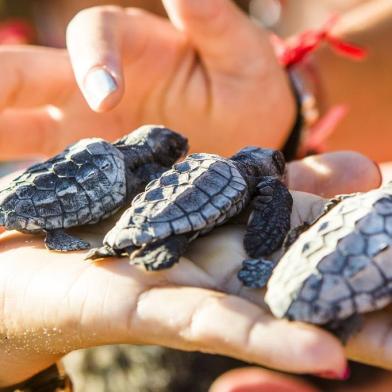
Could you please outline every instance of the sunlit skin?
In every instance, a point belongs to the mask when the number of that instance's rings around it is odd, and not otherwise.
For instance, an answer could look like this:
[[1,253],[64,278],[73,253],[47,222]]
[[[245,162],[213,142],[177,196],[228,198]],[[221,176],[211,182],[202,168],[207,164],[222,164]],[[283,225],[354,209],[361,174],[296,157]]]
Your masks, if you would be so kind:
[[[213,9],[202,17],[192,8],[190,0],[174,0],[165,2],[171,21],[136,9],[123,9],[115,7],[95,8],[83,11],[73,19],[68,29],[68,51],[29,47],[0,47],[0,69],[3,82],[0,94],[0,157],[6,159],[17,156],[54,153],[61,147],[84,136],[97,135],[112,139],[143,122],[163,123],[188,134],[193,140],[193,151],[208,151],[229,154],[246,144],[254,144],[277,147],[283,144],[294,122],[294,103],[287,77],[276,61],[266,32],[255,25],[228,0],[205,2]],[[317,89],[320,94],[320,106],[323,113],[336,104],[345,103],[350,108],[348,113],[327,142],[328,149],[354,148],[379,161],[392,159],[387,144],[382,142],[389,137],[390,121],[389,109],[390,93],[389,65],[391,60],[387,46],[390,32],[392,9],[389,0],[376,0],[366,4],[343,16],[333,32],[370,49],[370,55],[364,62],[358,63],[336,56],[324,45],[313,59],[321,77]],[[102,65],[115,77],[119,89],[111,94],[95,109],[102,113],[92,112],[75,84],[74,72],[83,94],[85,82],[89,69]],[[48,104],[53,105],[58,109],[55,113],[42,107]],[[73,65],[71,69],[69,55]]]
[[[2,158],[41,153],[48,154],[81,137],[94,134],[114,138],[142,122],[159,122],[183,130],[194,139],[194,150],[212,150],[227,154],[238,149],[243,143],[281,146],[288,134],[294,119],[294,104],[287,78],[275,60],[266,32],[252,23],[228,1],[207,2],[219,10],[220,18],[214,17],[198,18],[186,0],[175,0],[166,3],[172,22],[136,9],[96,8],[84,11],[71,22],[68,32],[68,46],[75,73],[82,89],[87,72],[91,67],[104,66],[117,78],[118,90],[103,102],[99,110],[110,110],[104,114],[91,112],[77,89],[66,51],[29,47],[2,47],[0,51],[3,88],[0,94],[0,153]],[[366,3],[366,8],[345,15],[336,27],[336,32],[346,38],[371,48],[371,54],[365,62],[357,63],[337,57],[323,46],[314,60],[319,70],[322,111],[342,102],[349,104],[350,112],[328,141],[328,148],[356,148],[378,160],[390,159],[389,151],[382,142],[389,134],[389,51],[383,47],[387,43],[389,20],[391,13],[391,3],[387,0],[379,0]],[[47,104],[55,105],[62,114],[61,118],[41,107]],[[144,42],[150,42],[142,53],[138,52]],[[363,88],[368,94],[353,93]],[[374,72],[381,64],[385,64],[380,72]],[[375,128],[379,138],[373,138]],[[56,69],[48,78],[48,71]]]
[[[98,105],[91,105],[98,113],[91,110],[76,85],[67,52],[62,50],[39,48],[0,48],[0,70],[4,81],[0,97],[0,109],[4,110],[0,116],[0,157],[7,159],[16,155],[49,154],[71,142],[87,136],[101,136],[112,139],[143,123],[163,124],[188,135],[193,151],[213,152],[228,155],[240,149],[244,144],[278,147],[283,144],[294,122],[294,100],[286,73],[278,64],[266,33],[230,2],[219,0],[205,3],[206,15],[200,14],[199,4],[192,7],[181,1],[166,1],[165,4],[173,21],[135,9],[124,9],[116,7],[97,8],[83,11],[76,16],[68,28],[67,39],[76,78],[81,89],[85,94],[85,82],[90,71],[102,65],[115,78],[118,88]],[[57,107],[56,115],[42,106],[47,104]],[[48,72],[51,68],[56,70],[48,79]],[[109,28],[113,25],[117,26],[114,32]],[[231,29],[236,25],[243,27]]]

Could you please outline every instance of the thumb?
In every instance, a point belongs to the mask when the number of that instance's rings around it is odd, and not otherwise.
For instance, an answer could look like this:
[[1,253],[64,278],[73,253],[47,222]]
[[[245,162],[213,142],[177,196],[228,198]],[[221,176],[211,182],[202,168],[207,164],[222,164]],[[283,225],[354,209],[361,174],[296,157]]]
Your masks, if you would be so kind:
[[173,24],[188,36],[209,71],[217,71],[231,75],[241,71],[241,76],[248,71],[253,72],[259,72],[260,65],[264,66],[271,63],[276,64],[276,60],[266,31],[255,24],[230,0],[162,0]]

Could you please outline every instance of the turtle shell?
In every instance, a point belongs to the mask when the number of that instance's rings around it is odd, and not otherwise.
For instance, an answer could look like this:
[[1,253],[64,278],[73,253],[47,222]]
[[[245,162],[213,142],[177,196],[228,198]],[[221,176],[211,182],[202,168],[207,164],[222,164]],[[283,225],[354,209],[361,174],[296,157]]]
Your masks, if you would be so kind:
[[210,154],[191,154],[183,161],[174,165],[172,169],[165,172],[160,178],[149,183],[144,192],[135,197],[130,208],[125,212],[112,230],[105,237],[104,244],[116,249],[123,249],[131,245],[140,246],[177,234],[197,232],[206,232],[215,226],[223,223],[236,214],[240,212],[249,198],[246,182],[232,161]]
[[72,145],[58,155],[44,162],[30,167],[21,175],[15,179],[4,189],[0,191],[0,212],[5,228],[28,232],[72,227],[78,225],[94,223],[112,214],[125,202],[126,190],[124,160],[122,152],[103,139],[84,139]]
[[392,184],[382,188],[362,194],[357,194],[347,197],[320,219],[298,238],[279,262],[269,282],[265,299],[274,316],[320,324],[325,324],[331,321],[347,318],[357,313],[362,313],[382,308],[391,302],[392,262],[376,256],[392,245]]

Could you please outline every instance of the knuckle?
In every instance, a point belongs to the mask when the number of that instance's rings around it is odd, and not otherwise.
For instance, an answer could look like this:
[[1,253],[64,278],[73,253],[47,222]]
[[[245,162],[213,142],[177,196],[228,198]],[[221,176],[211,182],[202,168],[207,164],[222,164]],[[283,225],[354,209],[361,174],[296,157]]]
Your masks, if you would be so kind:
[[214,338],[214,331],[210,323],[210,319],[209,315],[212,310],[218,306],[219,302],[218,298],[211,297],[207,297],[202,299],[198,304],[193,311],[190,319],[186,329],[186,334],[189,340],[195,342],[204,342],[209,341]]

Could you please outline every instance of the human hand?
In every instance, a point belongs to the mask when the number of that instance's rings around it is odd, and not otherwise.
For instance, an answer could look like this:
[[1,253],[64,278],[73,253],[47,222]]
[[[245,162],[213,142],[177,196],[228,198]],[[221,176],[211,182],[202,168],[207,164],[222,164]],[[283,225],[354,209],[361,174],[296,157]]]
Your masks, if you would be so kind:
[[[339,376],[344,372],[345,362],[343,350],[336,338],[317,328],[275,319],[262,307],[257,306],[245,299],[224,292],[235,292],[260,304],[261,293],[249,290],[240,290],[234,275],[243,257],[241,228],[225,227],[194,243],[193,250],[188,255],[193,262],[184,257],[175,268],[160,272],[147,272],[138,267],[131,266],[123,259],[115,259],[93,264],[83,261],[84,252],[62,254],[46,251],[41,237],[12,232],[1,235],[0,266],[0,386],[18,382],[47,367],[68,352],[81,348],[112,343],[157,344],[185,350],[196,350],[218,353],[293,372],[319,373],[329,371]],[[348,185],[343,177],[331,169],[339,162],[344,162],[345,169],[352,173],[350,186],[364,190],[377,186],[380,180],[374,164],[357,154],[326,154],[313,159],[313,169],[306,161],[289,164],[289,182],[295,187],[295,179],[307,174],[310,184],[320,190],[322,182],[340,191]],[[295,198],[294,226],[304,219],[310,219],[323,204],[321,198],[298,193]],[[85,227],[78,230],[78,234],[96,246],[112,223],[107,221],[99,225]],[[317,172],[322,166],[325,170],[323,176]],[[355,175],[359,169],[363,177]]]
[[[242,287],[241,283],[236,278],[236,272],[240,267],[241,260],[246,258],[242,243],[245,228],[236,228],[225,234],[221,235],[216,231],[207,237],[202,244],[198,243],[193,245],[192,252],[189,256],[195,263],[202,263],[205,259],[211,264],[214,259],[216,266],[225,262],[227,269],[233,272],[229,281],[225,276],[225,291],[240,296],[260,305],[264,306],[263,290],[255,290]],[[392,370],[392,338],[391,314],[392,304],[382,310],[363,315],[364,322],[361,330],[351,337],[345,347],[345,351],[348,358],[359,362]],[[338,172],[339,164],[342,165],[345,154],[338,153],[336,157],[332,154],[325,154],[324,156],[312,157],[293,163],[291,169],[291,176],[292,186],[298,189],[305,189],[309,192],[322,194],[326,197],[331,197],[334,189],[339,189],[339,193],[349,193],[360,190],[355,188],[359,184],[351,183],[351,189],[344,190],[344,184],[350,185],[351,170],[342,169]],[[304,201],[302,194],[299,201],[295,199],[299,196],[294,194],[294,204],[291,224],[296,227],[304,221],[308,221],[310,215],[317,216],[323,204],[322,199],[314,199],[314,195],[308,195],[309,201]],[[319,176],[304,176],[304,165],[310,167],[325,175],[325,181],[320,181]],[[232,264],[228,266],[228,258],[225,253],[210,253],[213,245],[217,248],[226,247],[227,252],[233,255],[229,259]],[[392,249],[388,249],[377,256],[388,264],[392,256]],[[382,166],[382,174],[387,178],[384,179],[390,180],[390,165],[386,164]],[[302,207],[313,205],[314,210],[310,213],[303,214]],[[367,172],[365,178],[380,178],[376,172]],[[361,181],[361,164],[356,167],[358,171],[355,175],[357,181]],[[338,183],[331,173],[335,171],[347,177],[340,177]],[[228,250],[226,244],[228,235],[230,235],[232,245]],[[320,165],[320,157],[331,161],[327,164]],[[297,173],[293,173],[292,167],[299,164]],[[276,261],[279,257],[279,252],[277,252]],[[338,157],[342,159],[340,163]]]
[[[52,154],[70,143],[83,137],[96,136],[112,139],[144,123],[162,123],[186,134],[191,139],[192,150],[225,154],[233,153],[245,144],[278,147],[282,146],[294,121],[294,101],[285,71],[278,64],[266,32],[254,23],[229,0],[208,1],[166,0],[164,4],[172,21],[137,9],[124,9],[113,6],[96,7],[79,12],[70,23],[67,36],[69,54],[78,83],[92,110],[87,105],[75,82],[67,53],[62,50],[28,47],[0,47],[0,70],[2,85],[0,96],[0,158],[7,159],[30,154]],[[109,73],[109,79],[103,77],[102,69]]]

